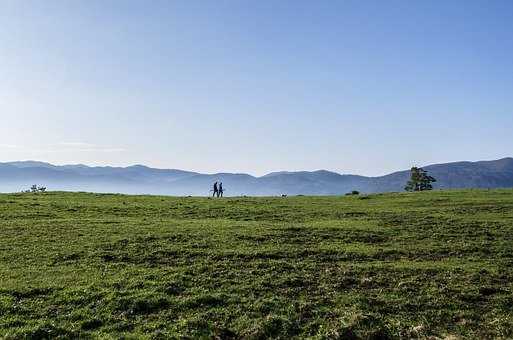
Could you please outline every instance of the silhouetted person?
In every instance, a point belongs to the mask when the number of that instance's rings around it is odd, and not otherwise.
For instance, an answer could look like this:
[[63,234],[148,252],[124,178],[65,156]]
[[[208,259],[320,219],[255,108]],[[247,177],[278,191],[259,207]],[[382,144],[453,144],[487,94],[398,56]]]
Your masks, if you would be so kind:
[[223,197],[223,189],[222,182],[219,183],[218,196],[216,197]]
[[219,198],[218,184],[217,180],[214,184],[213,189],[213,196],[211,197],[215,197],[217,195]]

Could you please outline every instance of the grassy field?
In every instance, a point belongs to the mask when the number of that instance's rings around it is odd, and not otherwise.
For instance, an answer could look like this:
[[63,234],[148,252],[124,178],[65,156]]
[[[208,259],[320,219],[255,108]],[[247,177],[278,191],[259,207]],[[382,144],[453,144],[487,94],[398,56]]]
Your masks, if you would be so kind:
[[78,193],[0,194],[0,338],[172,338],[176,337],[209,338],[407,338],[416,337],[513,338],[513,190],[478,190],[340,197],[229,198],[219,199],[108,195]]

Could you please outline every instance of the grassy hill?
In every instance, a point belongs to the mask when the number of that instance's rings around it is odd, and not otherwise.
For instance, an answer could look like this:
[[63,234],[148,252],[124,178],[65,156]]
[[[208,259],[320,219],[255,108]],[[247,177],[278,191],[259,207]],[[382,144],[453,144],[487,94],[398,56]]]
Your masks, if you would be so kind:
[[247,338],[281,337],[356,338],[465,337],[472,338],[513,338],[513,190],[467,191],[339,197],[239,198],[219,199],[108,195],[77,193],[15,194],[0,195],[0,338],[143,337],[151,338],[188,337]]

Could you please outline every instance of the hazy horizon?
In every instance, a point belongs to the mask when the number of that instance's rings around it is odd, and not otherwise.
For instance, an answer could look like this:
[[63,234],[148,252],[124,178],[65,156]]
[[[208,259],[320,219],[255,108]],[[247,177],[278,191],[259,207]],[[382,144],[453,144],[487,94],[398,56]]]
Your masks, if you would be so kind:
[[[100,164],[70,163],[55,163],[38,160],[28,159],[26,160],[22,160],[0,161],[0,163],[32,162],[38,162],[47,163],[56,166],[78,166],[80,165],[90,167],[116,167],[125,168],[133,166],[143,166],[156,169],[165,170],[179,170],[208,175],[212,175],[224,173],[243,174],[255,177],[261,177],[272,173],[285,172],[304,172],[327,171],[337,173],[343,175],[354,175],[368,177],[381,177],[393,173],[407,170],[410,168],[398,169],[386,173],[375,175],[368,175],[357,173],[352,173],[342,172],[334,170],[317,168],[318,169],[299,169],[295,170],[285,169],[269,171],[261,174],[257,174],[246,172],[237,171],[229,172],[225,171],[213,172],[205,172],[198,170],[173,167],[153,167],[149,165],[140,163],[136,163],[124,165]],[[413,164],[410,166],[416,166],[423,167],[442,164],[449,164],[463,162],[469,162],[473,163],[478,162],[491,162],[506,159],[512,159],[512,156],[506,156],[496,159],[465,160],[459,160],[448,162],[439,162],[427,164]]]
[[125,166],[140,164],[152,167],[182,169],[204,173],[235,172],[259,176],[276,171],[327,170],[339,173],[377,176],[419,165],[511,157],[513,120],[513,48],[512,1],[435,1],[429,2],[387,1],[260,2],[120,1],[5,1],[0,6],[0,77],[0,162],[31,159],[50,163]]

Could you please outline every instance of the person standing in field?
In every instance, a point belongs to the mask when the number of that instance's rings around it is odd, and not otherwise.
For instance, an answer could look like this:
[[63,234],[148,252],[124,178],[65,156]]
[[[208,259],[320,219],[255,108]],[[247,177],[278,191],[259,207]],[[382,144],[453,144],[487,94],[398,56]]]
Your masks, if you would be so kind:
[[219,185],[218,193],[218,197],[223,197],[223,189],[222,182],[220,182]]
[[214,184],[213,189],[213,196],[211,197],[215,197],[217,194],[217,197],[219,197],[218,184],[217,180]]

